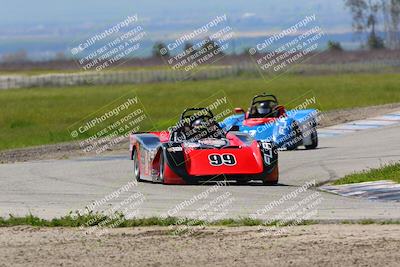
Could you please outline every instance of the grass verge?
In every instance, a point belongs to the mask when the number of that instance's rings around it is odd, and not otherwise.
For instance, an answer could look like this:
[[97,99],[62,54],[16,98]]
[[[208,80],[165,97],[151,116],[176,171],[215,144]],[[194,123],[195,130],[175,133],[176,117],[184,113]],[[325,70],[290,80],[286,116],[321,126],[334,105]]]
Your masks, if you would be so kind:
[[129,93],[136,94],[145,108],[154,125],[159,129],[164,129],[176,122],[183,109],[188,107],[199,106],[203,100],[208,98],[217,92],[222,91],[228,98],[230,108],[239,107],[247,108],[252,97],[261,92],[269,92],[274,94],[279,98],[280,102],[290,109],[304,102],[306,98],[316,97],[316,104],[308,106],[325,111],[336,109],[377,105],[400,102],[399,84],[400,74],[353,74],[349,75],[324,75],[314,76],[284,75],[272,80],[243,76],[227,79],[132,85],[112,85],[80,86],[60,88],[43,88],[0,90],[0,150],[72,141],[68,130],[70,126],[110,103],[116,99]]
[[[179,225],[190,226],[198,226],[202,225],[213,226],[228,226],[232,227],[247,226],[261,226],[259,225],[274,226],[280,225],[283,226],[288,225],[292,222],[286,222],[283,224],[278,221],[275,221],[267,223],[261,220],[249,218],[229,219],[224,219],[213,221],[206,221],[194,219],[173,217],[162,218],[158,217],[138,218],[126,219],[123,214],[117,213],[110,217],[104,215],[99,213],[93,213],[85,215],[74,216],[71,214],[59,218],[55,218],[50,220],[42,219],[31,214],[24,217],[15,217],[11,215],[7,218],[0,217],[0,227],[24,225],[46,227],[80,227],[103,226],[105,227],[114,225],[118,222],[117,228],[128,227],[159,226],[175,226]],[[309,220],[301,222],[301,225],[307,225],[314,224],[314,221]]]
[[391,180],[400,183],[400,163],[395,163],[372,169],[363,171],[358,173],[354,173],[346,176],[338,180],[333,183],[335,185],[348,184],[366,182],[384,180]]
[[[279,221],[267,222],[261,220],[249,218],[229,219],[224,219],[213,221],[205,221],[193,219],[173,217],[168,217],[166,218],[156,217],[125,219],[122,214],[116,214],[116,216],[109,217],[99,214],[92,214],[74,217],[70,214],[60,218],[55,218],[51,220],[46,220],[32,215],[28,215],[24,217],[15,217],[10,215],[8,219],[0,217],[0,227],[23,226],[21,225],[40,227],[90,227],[94,226],[120,228],[129,227],[166,226],[223,226],[230,227],[253,226],[275,226],[282,227],[290,225],[310,225],[319,224],[320,222],[312,220],[306,220],[299,223],[288,221],[284,223]],[[400,221],[393,220],[379,221],[367,219],[369,220],[353,221],[341,221],[342,224],[363,224],[361,225],[376,224],[382,225],[391,224],[400,224]],[[120,222],[117,226],[115,222]]]

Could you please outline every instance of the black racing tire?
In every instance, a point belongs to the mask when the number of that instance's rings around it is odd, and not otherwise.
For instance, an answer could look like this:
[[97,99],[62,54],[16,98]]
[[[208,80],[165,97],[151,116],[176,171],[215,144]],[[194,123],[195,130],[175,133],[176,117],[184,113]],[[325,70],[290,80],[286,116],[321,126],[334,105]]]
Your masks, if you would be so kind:
[[278,181],[267,181],[263,180],[263,185],[269,186],[273,186],[278,184]]
[[239,185],[247,185],[248,184],[248,180],[236,180],[236,184]]
[[162,150],[160,154],[159,165],[159,179],[160,183],[164,184],[165,178],[164,180],[165,174],[165,162],[163,152]]
[[188,185],[194,186],[195,185],[199,185],[199,181],[191,179],[192,180],[187,180],[186,183]]
[[[302,144],[303,140],[302,134],[300,130],[300,127],[296,121],[295,120],[292,124],[292,131],[296,132],[295,133],[295,137],[294,135],[289,142],[291,144],[288,146],[286,146],[286,149],[289,150],[294,150],[299,146]],[[296,142],[293,141],[297,139],[299,140]]]
[[134,177],[136,180],[136,181],[140,182],[144,181],[140,178],[140,165],[138,155],[136,149],[134,148],[132,152],[132,157],[134,168]]
[[305,147],[307,150],[312,149],[316,149],[318,146],[318,136],[316,128],[313,128],[312,133],[311,131],[311,136],[312,144],[310,145],[305,145]]

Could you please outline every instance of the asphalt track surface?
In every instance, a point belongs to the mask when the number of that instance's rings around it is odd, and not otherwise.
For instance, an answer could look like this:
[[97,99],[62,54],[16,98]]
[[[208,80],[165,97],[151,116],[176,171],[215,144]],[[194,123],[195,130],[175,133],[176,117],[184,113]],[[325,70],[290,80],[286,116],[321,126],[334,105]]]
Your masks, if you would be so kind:
[[[256,184],[240,186],[232,184],[228,186],[218,187],[218,191],[211,193],[205,198],[188,203],[194,197],[212,188],[212,184],[193,186],[170,186],[148,183],[141,183],[104,204],[103,206],[116,205],[136,192],[141,192],[145,199],[134,209],[138,208],[136,216],[144,217],[165,215],[180,216],[190,216],[199,208],[221,195],[229,196],[231,200],[223,210],[216,210],[224,217],[248,217],[257,211],[286,196],[291,195],[303,185],[314,180],[317,184],[338,178],[355,171],[360,171],[370,167],[377,167],[382,164],[400,160],[400,124],[379,128],[369,129],[336,136],[321,138],[318,150],[308,150],[284,151],[280,152],[280,184],[276,186],[263,186]],[[93,202],[101,199],[133,180],[132,165],[127,152],[124,154],[86,158],[74,158],[63,160],[52,160],[0,165],[0,216],[33,214],[45,218],[62,216],[73,210],[81,209]],[[312,207],[309,219],[325,220],[400,219],[400,202],[374,201],[341,196],[320,191],[316,188],[310,188],[304,192],[269,208],[267,212],[259,212],[260,218],[268,218],[290,208],[296,207],[301,200],[318,192],[320,201]],[[175,207],[181,203],[186,203],[182,210]]]

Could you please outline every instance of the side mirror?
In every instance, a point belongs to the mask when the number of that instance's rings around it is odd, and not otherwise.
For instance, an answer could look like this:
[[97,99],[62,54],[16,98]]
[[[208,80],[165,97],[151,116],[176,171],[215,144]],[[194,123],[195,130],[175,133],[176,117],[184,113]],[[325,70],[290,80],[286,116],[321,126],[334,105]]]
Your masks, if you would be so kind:
[[276,107],[277,111],[278,111],[278,115],[279,117],[283,117],[286,116],[286,111],[284,107],[285,106],[280,105]]
[[235,108],[234,111],[237,115],[238,114],[245,113],[245,111],[241,108]]

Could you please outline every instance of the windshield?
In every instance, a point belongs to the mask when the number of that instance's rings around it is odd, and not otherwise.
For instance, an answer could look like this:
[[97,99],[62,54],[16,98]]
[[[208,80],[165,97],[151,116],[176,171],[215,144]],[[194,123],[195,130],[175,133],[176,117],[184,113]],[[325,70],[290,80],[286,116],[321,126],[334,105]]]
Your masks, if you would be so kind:
[[249,114],[249,118],[274,118],[278,117],[279,113],[277,109],[276,110],[277,104],[275,101],[271,101],[270,100],[266,101],[262,101],[254,103],[251,108]]
[[171,132],[171,138],[174,141],[185,141],[196,142],[199,140],[206,138],[216,138],[220,139],[225,137],[225,133],[223,130],[215,120],[214,118],[207,116],[201,116],[194,118],[184,118],[183,122],[179,128]]

